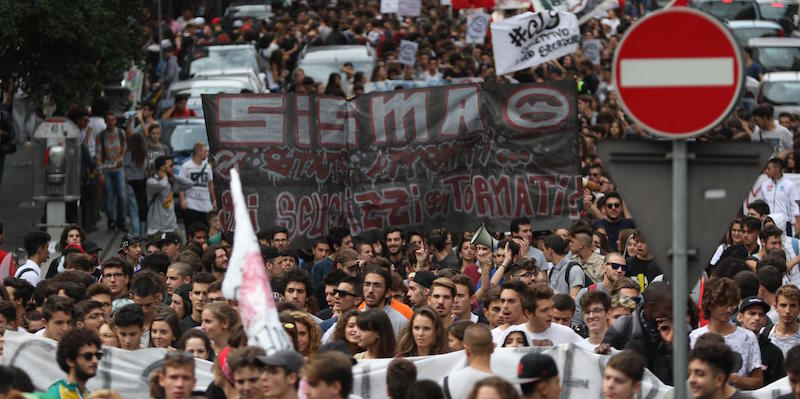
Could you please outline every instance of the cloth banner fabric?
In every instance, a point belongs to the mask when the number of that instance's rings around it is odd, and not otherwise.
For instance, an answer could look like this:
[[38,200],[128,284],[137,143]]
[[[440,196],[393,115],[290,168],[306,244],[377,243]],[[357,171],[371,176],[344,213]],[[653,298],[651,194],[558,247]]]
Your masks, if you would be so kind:
[[388,91],[393,91],[400,87],[404,89],[410,89],[428,87],[432,87],[466,83],[481,83],[485,80],[479,77],[465,77],[463,78],[453,78],[449,80],[442,79],[432,80],[387,80],[372,82],[367,82],[364,86],[365,93]]
[[426,231],[439,226],[458,231],[472,231],[484,221],[490,231],[506,231],[512,218],[529,216],[537,230],[566,225],[580,216],[583,194],[579,166],[575,82],[566,80],[539,84],[466,84],[367,94],[348,101],[340,97],[297,94],[231,94],[203,95],[203,101],[216,185],[221,203],[220,221],[225,231],[233,228],[231,191],[227,190],[231,169],[238,169],[251,222],[255,231],[283,225],[299,246],[327,233],[331,227],[348,226],[352,235],[379,234],[390,227]]
[[403,39],[400,43],[399,48],[399,54],[397,60],[400,64],[409,65],[413,66],[416,61],[416,54],[418,50],[419,43]]
[[467,29],[465,42],[469,44],[475,43],[476,44],[483,44],[490,21],[490,15],[481,11],[477,11],[468,17],[467,24]]
[[591,0],[532,0],[534,11],[544,11],[549,10],[563,12],[574,13],[576,14],[582,12],[587,6]]
[[580,41],[580,34],[578,21],[575,15],[567,12],[543,11],[538,13],[526,12],[498,22],[494,22],[490,25],[496,72],[498,76],[508,73],[532,67],[563,56],[573,52],[578,49]]
[[237,171],[233,168],[230,172],[230,189],[233,199],[236,224],[232,253],[222,287],[225,298],[238,301],[238,307],[249,344],[262,347],[268,355],[280,350],[292,349],[292,344],[280,321],[273,296],[273,291],[266,273],[259,243],[252,227]]
[[[491,366],[494,373],[513,383],[517,383],[516,377],[519,359],[526,354],[533,351],[546,354],[553,357],[557,365],[562,389],[562,398],[602,398],[602,373],[610,356],[597,354],[571,344],[564,344],[559,346],[553,347],[496,348],[491,359]],[[361,360],[353,367],[354,383],[354,393],[364,399],[386,398],[386,370],[391,359]],[[445,376],[468,365],[464,351],[459,351],[441,355],[408,358],[416,365],[418,379],[429,379],[441,384]],[[636,398],[661,399],[673,388],[664,384],[650,371],[646,369],[640,392]],[[771,399],[783,394],[791,392],[787,377],[756,391],[746,391],[757,399]]]
[[[166,349],[149,348],[132,351],[103,346],[104,358],[100,361],[96,376],[90,379],[86,385],[89,390],[111,389],[117,391],[126,399],[150,399],[149,380],[151,374],[162,367]],[[53,383],[59,379],[65,378],[66,374],[58,367],[56,359],[57,341],[24,332],[7,330],[4,336],[3,357],[2,364],[21,368],[27,372],[37,390],[45,391]],[[212,363],[204,360],[195,359],[195,376],[197,380],[195,390],[204,391],[213,380]]]

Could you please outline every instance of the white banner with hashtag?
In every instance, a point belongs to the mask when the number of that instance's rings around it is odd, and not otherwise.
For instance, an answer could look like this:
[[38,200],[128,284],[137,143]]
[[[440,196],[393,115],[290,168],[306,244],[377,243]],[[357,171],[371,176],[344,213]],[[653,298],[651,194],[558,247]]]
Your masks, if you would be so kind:
[[571,53],[578,49],[580,42],[580,32],[577,17],[571,13],[551,11],[536,12],[527,12],[501,21],[495,22],[490,25],[496,72],[498,76],[508,73],[532,67]]

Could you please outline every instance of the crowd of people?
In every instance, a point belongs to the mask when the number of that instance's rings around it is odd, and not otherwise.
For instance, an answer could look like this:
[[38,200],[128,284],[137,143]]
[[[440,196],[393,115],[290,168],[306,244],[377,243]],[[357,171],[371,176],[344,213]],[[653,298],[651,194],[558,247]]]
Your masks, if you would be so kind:
[[[690,333],[672,329],[672,291],[595,150],[598,139],[648,137],[625,115],[610,84],[611,57],[625,29],[651,8],[649,2],[628,2],[624,9],[610,8],[581,26],[583,40],[599,39],[603,47],[598,61],[577,52],[530,69],[496,78],[490,44],[465,44],[466,14],[424,1],[422,17],[402,19],[380,14],[378,3],[360,0],[325,3],[303,1],[284,7],[275,3],[270,20],[246,19],[228,31],[210,9],[188,2],[176,19],[169,13],[159,22],[148,7],[139,19],[151,44],[165,48],[165,62],[149,68],[147,86],[169,87],[197,45],[255,43],[272,92],[311,92],[349,97],[362,94],[367,81],[404,80],[433,81],[469,78],[517,83],[575,79],[578,83],[582,174],[586,176],[583,218],[553,231],[534,231],[535,221],[518,217],[492,240],[472,243],[473,233],[436,228],[426,232],[391,229],[378,236],[352,236],[346,227],[336,227],[309,245],[294,243],[285,228],[275,227],[258,233],[263,263],[274,292],[280,321],[294,349],[267,354],[261,347],[249,346],[236,303],[223,297],[222,286],[233,244],[233,234],[221,230],[207,146],[199,142],[176,175],[169,148],[161,143],[155,104],[144,102],[136,113],[122,124],[101,97],[88,109],[76,107],[70,116],[83,132],[82,223],[65,227],[60,238],[35,230],[25,236],[26,261],[17,265],[0,249],[0,262],[10,262],[0,295],[0,329],[40,335],[58,342],[57,364],[67,377],[48,386],[34,386],[25,369],[0,366],[0,397],[91,398],[120,397],[114,390],[87,391],[107,346],[132,351],[150,347],[167,349],[163,366],[151,376],[151,398],[185,398],[195,395],[196,358],[213,362],[214,381],[200,394],[210,398],[347,398],[354,392],[352,365],[370,359],[393,358],[386,373],[389,398],[559,398],[563,387],[554,358],[534,351],[522,356],[514,376],[494,374],[490,363],[495,349],[572,344],[589,351],[610,355],[602,375],[603,398],[633,398],[641,388],[646,369],[667,385],[673,385],[673,334],[687,334],[691,348],[687,366],[689,391],[695,398],[747,398],[746,390],[759,389],[788,375],[794,398],[800,398],[800,261],[800,240],[794,237],[800,226],[796,189],[783,173],[800,170],[793,142],[799,126],[796,114],[773,115],[772,106],[756,103],[750,92],[722,125],[698,139],[768,141],[777,155],[768,163],[760,198],[733,221],[693,296],[687,298]],[[370,77],[347,65],[327,82],[315,82],[296,67],[299,54],[306,45],[371,44],[380,56]],[[417,374],[414,358],[464,350],[469,365],[436,382]],[[101,201],[109,229],[126,233],[116,254],[104,256],[86,232],[95,228]],[[415,66],[397,64],[397,44],[404,39],[420,43]],[[187,116],[184,98],[167,115]],[[748,57],[748,74],[760,79],[760,68]],[[52,240],[57,240],[56,253],[48,251]],[[161,22],[165,36],[156,35]]]

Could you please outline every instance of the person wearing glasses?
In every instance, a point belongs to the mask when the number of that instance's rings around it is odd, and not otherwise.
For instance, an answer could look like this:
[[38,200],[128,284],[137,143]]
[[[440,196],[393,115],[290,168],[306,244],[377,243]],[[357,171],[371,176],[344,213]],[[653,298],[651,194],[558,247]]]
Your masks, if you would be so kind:
[[334,315],[329,319],[320,324],[320,328],[325,331],[321,342],[326,343],[335,332],[339,317],[351,309],[356,309],[361,303],[363,299],[362,282],[359,277],[345,276],[340,281],[337,286],[333,291],[334,300],[333,301],[333,309]]
[[65,333],[58,345],[56,355],[59,368],[67,374],[66,379],[61,379],[52,384],[47,391],[46,398],[88,398],[90,393],[86,386],[87,381],[96,375],[99,363],[103,356],[101,339],[95,332],[82,328],[76,328]]
[[598,203],[604,218],[595,221],[595,227],[603,227],[607,233],[609,244],[613,251],[620,251],[617,247],[617,240],[620,230],[627,228],[635,228],[634,222],[630,219],[625,217],[624,207],[620,195],[616,192],[606,193],[603,199],[598,202],[603,202],[602,206]]
[[593,290],[589,292],[581,298],[581,307],[586,310],[583,315],[583,320],[590,335],[576,344],[592,352],[593,352],[597,346],[601,344],[604,337],[609,328],[609,323],[607,314],[611,306],[611,298],[609,294],[604,291]]
[[598,291],[605,292],[610,294],[610,288],[616,281],[625,276],[628,270],[626,259],[620,253],[612,252],[607,254],[604,261],[601,266],[601,270],[603,274],[602,280],[587,287],[582,288],[576,298],[576,309],[573,318],[572,325],[580,325],[584,323],[583,312],[583,308],[581,302],[582,297],[590,291]]

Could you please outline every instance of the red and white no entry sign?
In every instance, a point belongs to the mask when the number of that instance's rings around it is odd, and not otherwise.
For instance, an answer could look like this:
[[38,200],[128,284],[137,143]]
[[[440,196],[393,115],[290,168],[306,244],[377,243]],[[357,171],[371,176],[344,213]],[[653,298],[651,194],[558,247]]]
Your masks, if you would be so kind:
[[700,134],[716,126],[733,110],[740,96],[744,78],[744,67],[741,52],[733,36],[724,25],[709,15],[697,10],[686,7],[673,7],[650,14],[632,26],[624,36],[615,53],[612,72],[614,85],[619,95],[621,105],[634,120],[652,133],[669,138],[689,137]]

